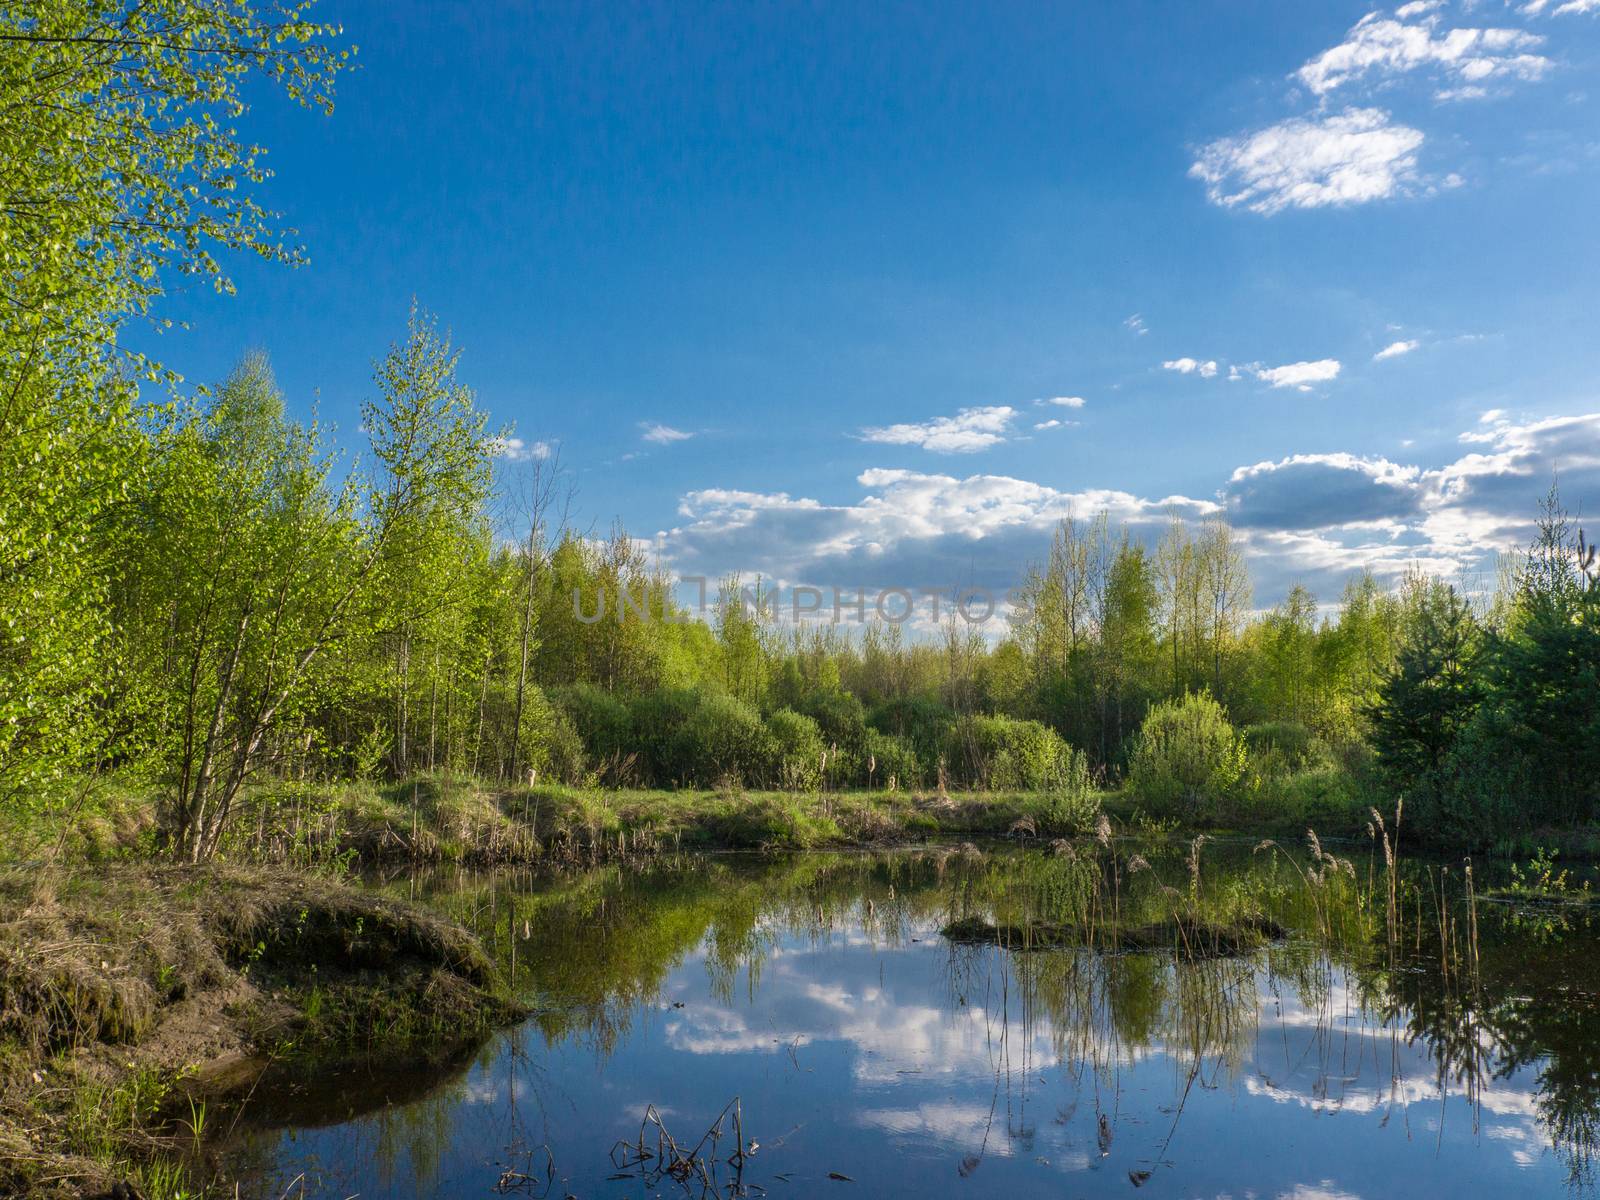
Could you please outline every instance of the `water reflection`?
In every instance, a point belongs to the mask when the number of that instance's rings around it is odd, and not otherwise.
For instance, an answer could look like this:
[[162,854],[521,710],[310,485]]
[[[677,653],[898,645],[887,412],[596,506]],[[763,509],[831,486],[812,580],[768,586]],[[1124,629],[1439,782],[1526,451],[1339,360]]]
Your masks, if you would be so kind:
[[[388,882],[475,925],[534,1006],[530,1020],[427,1081],[370,1068],[274,1090],[240,1152],[255,1196],[487,1197],[499,1186],[538,1196],[701,1195],[705,1178],[661,1176],[610,1154],[618,1141],[634,1142],[651,1104],[676,1141],[691,1148],[736,1095],[753,1155],[714,1184],[758,1195],[857,1185],[873,1196],[1127,1194],[1200,1196],[1381,1197],[1437,1192],[1508,1195],[1592,1188],[1600,1071],[1593,932],[1579,910],[1551,914],[1477,902],[1477,937],[1442,872],[1412,865],[1398,892],[1411,919],[1392,937],[1374,864],[1362,860],[1314,893],[1284,855],[1213,845],[1195,876],[1183,848],[1142,847],[1143,870],[1127,870],[1131,854],[952,851],[766,858],[701,856],[545,878],[447,873]],[[1117,931],[1169,916],[1181,904],[1220,922],[1246,912],[1270,915],[1292,935],[1240,957],[1117,952]],[[939,930],[973,913],[999,924],[1062,923],[1085,932],[1085,946],[1036,952],[949,943]]]

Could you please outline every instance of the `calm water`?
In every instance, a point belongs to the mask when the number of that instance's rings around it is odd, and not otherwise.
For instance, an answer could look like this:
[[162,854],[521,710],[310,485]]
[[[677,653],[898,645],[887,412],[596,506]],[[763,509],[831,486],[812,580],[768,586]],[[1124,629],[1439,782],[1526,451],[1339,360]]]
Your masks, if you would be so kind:
[[[378,1197],[703,1195],[978,1196],[1360,1197],[1587,1193],[1600,1099],[1600,966],[1585,910],[1520,908],[1479,900],[1477,957],[1465,900],[1433,901],[1461,891],[1460,868],[1411,866],[1397,900],[1405,920],[1396,946],[1387,935],[1385,887],[1366,847],[1348,848],[1354,870],[1315,887],[1285,855],[1210,844],[1194,890],[1184,847],[1143,847],[1144,871],[1123,846],[1117,864],[1040,851],[682,858],[637,871],[606,868],[552,877],[447,875],[388,882],[478,925],[538,1010],[455,1066],[417,1076],[369,1069],[268,1090],[239,1154],[252,1196]],[[1173,954],[952,946],[939,931],[954,916],[1135,922],[1190,902],[1218,915],[1249,909],[1273,913],[1293,934],[1248,956],[1186,961]],[[682,1181],[635,1161],[648,1109],[687,1153],[737,1096],[744,1141],[760,1143],[739,1169],[731,1117]],[[641,1141],[653,1153],[662,1143],[653,1123]]]

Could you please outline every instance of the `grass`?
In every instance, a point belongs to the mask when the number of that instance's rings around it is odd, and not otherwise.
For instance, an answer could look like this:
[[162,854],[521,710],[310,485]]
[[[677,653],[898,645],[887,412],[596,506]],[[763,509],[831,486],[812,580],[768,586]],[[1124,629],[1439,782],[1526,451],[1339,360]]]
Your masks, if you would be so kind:
[[1193,914],[1180,912],[1162,920],[1130,925],[1112,923],[1098,927],[1052,922],[1004,923],[997,925],[976,917],[962,918],[947,925],[940,931],[947,940],[959,944],[990,944],[1021,951],[1084,947],[1117,952],[1173,951],[1186,959],[1234,956],[1288,936],[1285,929],[1267,917],[1243,917],[1222,924]]
[[[454,863],[473,865],[598,862],[679,849],[797,850],[898,845],[1004,837],[1048,839],[1087,832],[1104,811],[1124,830],[1145,834],[1177,831],[1179,821],[1151,819],[1138,797],[1126,789],[1101,791],[1082,799],[1015,791],[754,791],[731,785],[716,789],[600,789],[550,785],[510,788],[445,774],[427,774],[395,783],[264,782],[244,794],[221,853],[227,859],[292,866],[347,868],[357,864]],[[1368,808],[1339,776],[1309,772],[1289,786],[1278,782],[1211,821],[1214,828],[1254,834],[1297,835],[1311,825],[1333,834],[1360,833]],[[63,857],[93,861],[150,856],[159,850],[152,790],[107,785],[69,823]]]
[[[802,849],[1003,835],[1021,826],[1032,834],[1047,826],[1048,797],[1018,793],[772,792],[729,787],[716,790],[592,790],[558,786],[498,790],[447,777],[431,776],[388,787],[365,785],[314,791],[302,797],[260,795],[257,803],[280,814],[297,810],[311,815],[292,828],[266,833],[240,849],[289,859],[303,852],[326,855],[352,854],[363,860],[479,861],[588,860],[679,848]],[[248,837],[248,819],[239,828]]]
[[258,1071],[221,1069],[289,1057],[324,1061],[376,1053],[437,1057],[515,1014],[495,967],[475,937],[437,914],[315,873],[224,865],[203,868],[114,863],[65,871],[21,867],[0,871],[0,1195],[97,1196],[117,1182],[131,1182],[147,1200],[192,1194],[191,1169],[206,1174],[195,1154],[205,1141],[208,1106],[225,1105]]

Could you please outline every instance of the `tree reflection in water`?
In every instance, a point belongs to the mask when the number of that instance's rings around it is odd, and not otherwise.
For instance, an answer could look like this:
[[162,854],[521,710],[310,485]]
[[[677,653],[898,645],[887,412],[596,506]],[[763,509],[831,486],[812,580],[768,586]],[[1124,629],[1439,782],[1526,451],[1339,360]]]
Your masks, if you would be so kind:
[[[533,1009],[529,1021],[427,1081],[360,1070],[339,1081],[271,1087],[239,1154],[261,1158],[263,1182],[307,1169],[304,1141],[367,1194],[446,1194],[444,1183],[549,1146],[559,1187],[604,1180],[586,1164],[610,1145],[572,1145],[563,1110],[581,1108],[571,1065],[579,1048],[596,1064],[649,1043],[701,1057],[675,1061],[669,1078],[712,1112],[731,1099],[740,1077],[715,1068],[714,1055],[765,1054],[791,1076],[839,1070],[826,1048],[843,1040],[854,1044],[853,1087],[876,1103],[915,1091],[919,1108],[864,1108],[852,1121],[881,1139],[960,1120],[947,1148],[969,1176],[999,1152],[1012,1166],[1033,1155],[1092,1169],[1136,1136],[1130,1174],[1193,1167],[1213,1149],[1212,1116],[1186,1138],[1191,1111],[1212,1096],[1265,1098],[1318,1115],[1365,1114],[1443,1152],[1452,1100],[1465,1100],[1475,1134],[1486,1103],[1499,1121],[1526,1108],[1572,1184],[1591,1191],[1600,1097],[1600,1021],[1595,1020],[1595,939],[1586,910],[1548,914],[1467,897],[1462,870],[1401,861],[1394,881],[1400,922],[1391,922],[1386,865],[1366,848],[1331,866],[1299,852],[1214,842],[1201,852],[1187,844],[1086,844],[1049,850],[933,850],[784,857],[687,856],[552,875],[447,871],[376,883],[436,904],[478,930]],[[1216,928],[1265,916],[1290,935],[1238,955],[1195,954],[1182,933],[1199,921]],[[804,975],[807,956],[856,949],[878,963],[879,980],[832,999],[826,981]],[[973,917],[1011,931],[1012,947],[950,944],[937,931]],[[952,1116],[918,1077],[943,1073],[972,1083],[971,1101]],[[1172,950],[1128,952],[1129,930],[1175,929]],[[883,976],[889,961],[924,964],[925,995]],[[703,970],[704,1002],[681,1007],[694,970]],[[753,1028],[743,1015],[769,1004],[770,1028]],[[1028,932],[1049,929],[1054,946],[1027,950]],[[1151,1094],[1151,1071],[1171,1070],[1164,1096]],[[827,1019],[785,1015],[804,998]],[[875,1073],[874,1056],[909,1063]],[[951,1065],[958,1042],[975,1057]],[[462,1113],[479,1112],[465,1134]]]

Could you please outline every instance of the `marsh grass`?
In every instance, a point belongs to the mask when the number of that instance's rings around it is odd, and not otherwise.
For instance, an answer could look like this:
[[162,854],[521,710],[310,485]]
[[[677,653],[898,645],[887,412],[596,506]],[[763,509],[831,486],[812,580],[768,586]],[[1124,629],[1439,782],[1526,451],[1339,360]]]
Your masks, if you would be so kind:
[[[330,784],[284,781],[261,782],[242,794],[218,852],[222,859],[341,871],[381,864],[576,865],[625,860],[689,848],[778,850],[869,847],[976,838],[1043,839],[1091,833],[1107,801],[1123,829],[1152,835],[1163,828],[1128,798],[1067,786],[1037,792],[929,789],[753,791],[729,780],[714,789],[611,790],[551,784],[509,788],[447,773],[431,773],[388,784],[371,781]],[[161,854],[158,787],[98,784],[94,801],[69,816],[54,813],[26,839],[13,839],[36,859],[58,838],[66,862],[147,859]]]

